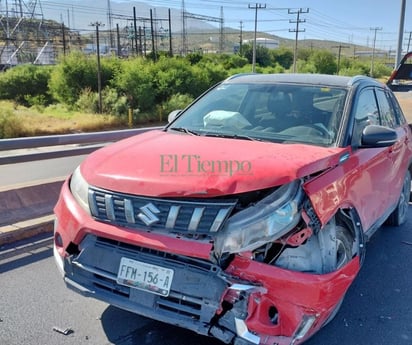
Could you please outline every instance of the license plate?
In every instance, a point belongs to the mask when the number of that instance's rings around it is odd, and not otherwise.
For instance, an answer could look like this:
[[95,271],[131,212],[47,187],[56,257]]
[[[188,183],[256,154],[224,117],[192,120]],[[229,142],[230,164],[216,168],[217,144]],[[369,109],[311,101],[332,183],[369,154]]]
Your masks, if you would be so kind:
[[117,282],[120,284],[146,291],[163,296],[168,296],[172,282],[174,270],[155,265],[149,264],[123,257],[121,259],[117,278]]

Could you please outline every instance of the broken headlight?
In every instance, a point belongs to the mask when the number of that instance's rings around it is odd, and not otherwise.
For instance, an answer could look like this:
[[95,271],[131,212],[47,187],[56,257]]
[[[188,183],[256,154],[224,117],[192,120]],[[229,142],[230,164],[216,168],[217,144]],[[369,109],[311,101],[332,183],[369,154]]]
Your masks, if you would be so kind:
[[215,242],[215,255],[220,256],[224,253],[234,253],[247,251],[251,251],[269,242],[272,242],[284,235],[296,226],[300,219],[300,207],[303,195],[300,181],[297,180],[280,187],[274,192],[253,205],[237,213],[228,219],[224,227],[217,235]]

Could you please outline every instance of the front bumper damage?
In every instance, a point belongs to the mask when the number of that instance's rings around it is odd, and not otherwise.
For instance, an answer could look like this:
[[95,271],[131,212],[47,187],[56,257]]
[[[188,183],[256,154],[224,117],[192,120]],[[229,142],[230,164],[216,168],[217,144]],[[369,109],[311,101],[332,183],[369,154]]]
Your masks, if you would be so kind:
[[[55,225],[55,259],[63,274],[67,286],[86,296],[92,297],[143,316],[191,330],[203,335],[215,337],[225,343],[240,345],[260,344],[275,345],[299,344],[319,329],[340,301],[359,270],[359,261],[357,256],[340,270],[326,274],[315,274],[296,272],[252,260],[248,253],[234,255],[228,266],[223,268],[209,261],[211,244],[170,238],[155,234],[138,233],[95,221],[78,206],[65,185],[55,211],[59,215]],[[171,290],[167,297],[118,284],[116,279],[122,257],[172,269],[174,274]]]

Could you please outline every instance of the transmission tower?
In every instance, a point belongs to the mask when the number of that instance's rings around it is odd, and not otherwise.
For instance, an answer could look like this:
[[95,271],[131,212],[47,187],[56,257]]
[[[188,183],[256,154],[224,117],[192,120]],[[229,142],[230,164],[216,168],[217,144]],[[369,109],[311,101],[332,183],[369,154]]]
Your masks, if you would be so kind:
[[[32,0],[28,1],[18,0],[0,0],[0,34],[3,39],[0,43],[0,62],[1,68],[11,65],[16,65],[20,63],[36,63],[40,61],[40,57],[43,53],[43,56],[51,50],[47,48],[49,43],[48,38],[47,25],[43,25],[43,14],[40,0]],[[34,30],[36,39],[30,38],[29,30]],[[38,21],[34,25],[30,20],[34,19]],[[39,47],[39,43],[44,45]]]
[[0,0],[0,11],[3,18],[8,19],[12,17],[21,18],[28,18],[30,19],[44,16],[43,15],[40,0],[32,0],[28,1],[18,0]]

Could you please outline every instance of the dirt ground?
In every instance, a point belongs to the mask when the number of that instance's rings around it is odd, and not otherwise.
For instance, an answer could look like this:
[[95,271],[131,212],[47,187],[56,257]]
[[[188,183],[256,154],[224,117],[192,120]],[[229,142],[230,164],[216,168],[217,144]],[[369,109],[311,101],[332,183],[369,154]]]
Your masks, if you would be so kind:
[[395,94],[400,104],[404,114],[408,121],[408,123],[412,123],[412,92],[395,92]]

